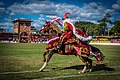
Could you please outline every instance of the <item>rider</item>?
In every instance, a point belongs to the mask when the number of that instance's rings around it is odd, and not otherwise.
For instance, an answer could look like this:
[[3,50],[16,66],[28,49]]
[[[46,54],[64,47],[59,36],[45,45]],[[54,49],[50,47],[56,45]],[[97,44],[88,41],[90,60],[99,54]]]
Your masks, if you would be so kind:
[[[71,32],[79,39],[85,43],[89,46],[89,44],[85,42],[88,42],[93,39],[92,38],[91,36],[85,37],[81,36],[85,33],[84,32],[80,35],[76,33],[76,31],[75,27],[72,22],[72,20],[68,17],[70,13],[71,12],[66,12],[64,15],[63,21],[63,25],[60,21],[60,20],[57,21],[59,25],[64,27],[64,32],[69,32],[63,36],[61,40],[63,41],[61,42],[64,42],[64,38],[68,37],[66,38],[69,39],[71,34]],[[90,51],[90,54],[95,57],[98,62],[98,59],[96,55],[97,54],[95,54]],[[62,48],[62,44],[61,47],[59,48]]]
[[[61,26],[63,26],[64,30],[64,32],[68,32],[69,33],[66,33],[66,37],[67,36],[69,39],[71,33],[68,31],[70,31],[79,39],[84,42],[92,40],[92,37],[91,36],[85,37],[82,36],[76,33],[76,31],[75,27],[72,22],[71,19],[68,18],[68,15],[71,13],[67,12],[64,14],[63,23],[63,25],[60,21],[60,18],[55,18],[55,19],[51,21],[51,24],[55,22],[59,22],[57,23]],[[63,38],[62,40],[64,40]],[[64,36],[64,38],[65,38],[65,37]],[[49,42],[49,41],[48,40],[48,42]],[[69,37],[68,37],[68,36],[69,36]]]
[[[73,24],[71,19],[68,18],[70,17],[68,17],[70,13],[68,12],[67,12],[64,14],[63,23],[62,25],[59,21],[56,22],[60,23],[58,24],[64,27],[64,31],[68,31],[66,32],[70,31],[79,39],[84,42],[92,40],[92,37],[91,36],[85,37],[82,36],[76,33],[76,30],[74,25]],[[69,36],[70,32],[69,34],[66,34],[66,36]]]

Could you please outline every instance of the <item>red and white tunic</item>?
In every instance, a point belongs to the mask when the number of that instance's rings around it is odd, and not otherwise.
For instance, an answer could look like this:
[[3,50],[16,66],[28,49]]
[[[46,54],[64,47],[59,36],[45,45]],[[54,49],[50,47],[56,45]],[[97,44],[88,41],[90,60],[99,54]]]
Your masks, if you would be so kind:
[[69,18],[65,19],[63,22],[64,30],[65,31],[69,30],[72,31],[75,36],[79,39],[83,41],[88,41],[92,39],[92,37],[90,36],[86,38],[83,36],[81,36],[86,33],[81,34],[81,35],[77,34],[75,27],[72,22],[71,19],[67,19]]

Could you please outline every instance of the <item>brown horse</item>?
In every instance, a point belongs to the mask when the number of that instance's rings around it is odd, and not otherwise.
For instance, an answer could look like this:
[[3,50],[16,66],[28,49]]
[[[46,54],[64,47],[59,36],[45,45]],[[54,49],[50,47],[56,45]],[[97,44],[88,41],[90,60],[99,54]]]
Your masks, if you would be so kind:
[[[53,54],[58,53],[62,54],[63,55],[72,55],[79,56],[79,57],[85,64],[85,65],[82,71],[79,72],[79,73],[90,72],[92,71],[92,60],[88,57],[91,56],[90,51],[91,49],[92,53],[93,53],[97,55],[96,57],[101,61],[103,60],[104,56],[99,49],[79,40],[73,35],[64,43],[63,42],[62,47],[60,50],[59,44],[61,45],[59,41],[61,37],[64,37],[61,35],[65,35],[61,33],[63,32],[61,31],[60,31],[58,27],[54,24],[49,23],[51,22],[46,22],[46,24],[44,26],[40,31],[42,35],[47,36],[48,40],[50,38],[51,40],[51,37],[55,39],[56,40],[52,40],[50,43],[46,44],[48,45],[46,48],[46,50],[43,55],[43,59],[44,63],[42,67],[38,70],[40,71],[44,71],[43,70],[47,65],[53,55]],[[48,55],[47,57],[46,59],[46,55]],[[61,50],[62,52],[62,53],[60,52]]]

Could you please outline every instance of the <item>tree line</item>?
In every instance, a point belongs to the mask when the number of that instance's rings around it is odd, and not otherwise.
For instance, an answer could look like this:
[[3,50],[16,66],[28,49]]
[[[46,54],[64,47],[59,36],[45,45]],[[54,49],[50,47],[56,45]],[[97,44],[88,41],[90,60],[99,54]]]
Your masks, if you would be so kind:
[[120,18],[116,19],[113,23],[110,19],[111,16],[108,12],[103,18],[97,21],[99,23],[97,24],[91,22],[79,21],[75,22],[75,26],[81,29],[89,35],[94,36],[120,36]]

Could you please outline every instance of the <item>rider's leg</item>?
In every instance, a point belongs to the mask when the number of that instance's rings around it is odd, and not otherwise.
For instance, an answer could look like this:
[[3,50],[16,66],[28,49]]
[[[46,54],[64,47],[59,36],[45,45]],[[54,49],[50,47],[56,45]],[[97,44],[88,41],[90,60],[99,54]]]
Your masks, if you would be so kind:
[[64,55],[65,51],[65,46],[64,42],[66,42],[68,34],[66,31],[66,34],[62,35],[59,41],[59,45],[58,52],[60,52],[61,55],[63,53]]

